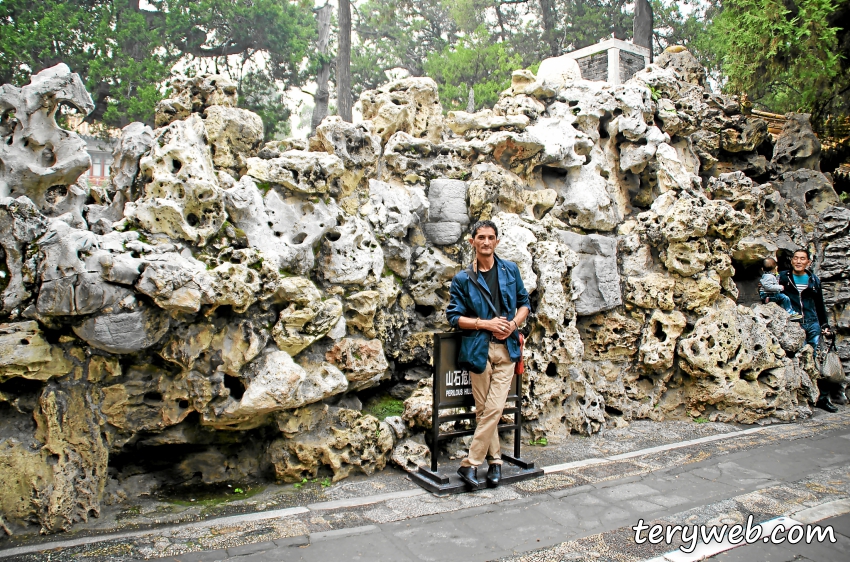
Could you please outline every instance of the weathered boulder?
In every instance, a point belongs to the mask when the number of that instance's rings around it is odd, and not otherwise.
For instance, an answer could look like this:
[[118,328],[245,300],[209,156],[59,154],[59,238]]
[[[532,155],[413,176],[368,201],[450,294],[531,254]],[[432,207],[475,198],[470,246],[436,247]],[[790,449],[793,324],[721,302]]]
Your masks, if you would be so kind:
[[617,264],[617,242],[615,238],[594,234],[584,236],[566,231],[558,231],[559,237],[569,248],[578,254],[578,262],[571,274],[572,294],[576,312],[580,316],[589,315],[609,310],[622,304],[620,281]]
[[801,169],[783,174],[779,184],[779,192],[789,203],[792,208],[802,217],[807,217],[809,212],[816,214],[825,211],[831,206],[840,204],[838,196],[828,178],[817,170]]
[[389,367],[383,349],[382,343],[379,339],[367,340],[358,340],[350,338],[343,338],[332,347],[325,355],[326,360],[341,369],[350,383],[357,383],[366,381],[386,372]]
[[207,108],[204,112],[204,123],[209,143],[211,147],[213,164],[217,167],[230,169],[237,173],[247,166],[246,159],[255,156],[260,149],[263,139],[263,124],[261,118],[256,114],[250,111],[238,108],[219,105],[214,105]]
[[377,279],[381,277],[384,265],[383,252],[368,223],[362,218],[342,215],[340,223],[329,231],[322,241],[319,268],[321,276],[327,283],[349,285],[365,285],[369,278]]
[[656,372],[660,372],[670,369],[673,365],[677,340],[684,330],[686,323],[686,318],[679,310],[667,313],[655,310],[644,327],[639,350],[640,354],[640,361]]
[[333,190],[339,191],[338,183],[345,170],[342,159],[338,156],[322,152],[309,152],[298,150],[290,150],[282,153],[279,157],[271,159],[251,158],[247,159],[247,174],[259,182],[281,186],[293,192],[307,195],[326,194]]
[[190,241],[202,246],[220,230],[226,218],[222,191],[218,185],[209,148],[205,140],[206,133],[204,123],[199,116],[193,115],[184,121],[176,121],[160,130],[150,151],[139,162],[144,185],[141,198],[125,205],[124,212],[126,217],[136,220],[148,231]]
[[710,377],[719,387],[712,391],[734,393],[736,386],[746,386],[746,381],[756,381],[763,370],[782,366],[783,351],[780,344],[766,326],[758,322],[752,310],[737,306],[728,297],[717,300],[716,308],[700,319],[689,336],[680,340],[678,349],[682,369],[694,377]]
[[238,402],[232,402],[224,409],[223,416],[229,420],[250,418],[273,412],[301,407],[345,391],[349,384],[344,375],[338,368],[326,363],[315,371],[308,371],[294,362],[291,356],[284,351],[270,351],[262,355],[246,366],[243,376],[248,382],[243,395]]
[[375,126],[375,131],[386,143],[391,136],[398,132],[404,132],[416,138],[426,139],[435,143],[440,141],[443,128],[443,115],[436,84],[431,78],[423,77],[421,78],[407,78],[391,82],[375,90],[368,90],[361,93],[360,98],[364,118],[373,122]]
[[367,209],[361,209],[361,213],[366,215],[369,221],[379,233],[392,238],[405,238],[411,228],[418,225],[430,207],[430,200],[425,198],[424,192],[421,188],[402,186],[395,186],[376,180],[369,180],[369,203]]
[[163,127],[177,120],[187,119],[192,113],[203,113],[211,106],[236,107],[238,99],[237,84],[228,77],[223,75],[199,75],[193,77],[177,76],[171,80],[172,97],[164,99],[157,103],[155,115],[156,128]]
[[136,310],[128,311],[123,310],[91,317],[74,326],[74,333],[93,347],[112,353],[123,354],[136,352],[150,347],[159,342],[168,330],[169,326],[169,318],[148,307],[138,306]]
[[469,131],[508,129],[523,130],[529,125],[529,118],[524,115],[497,115],[492,110],[486,109],[475,113],[469,113],[462,111],[449,111],[446,118],[446,126],[452,130],[456,135],[463,135]]
[[650,273],[642,277],[627,277],[626,282],[626,300],[642,308],[650,309],[673,310],[675,306],[674,295],[675,279],[659,273]]
[[450,283],[452,278],[460,272],[461,266],[451,259],[438,249],[434,248],[420,248],[415,251],[412,261],[413,272],[408,282],[410,295],[417,305],[437,307],[443,309],[448,303]]
[[29,84],[20,88],[7,84],[0,86],[0,111],[3,115],[0,149],[0,198],[26,196],[42,209],[67,193],[66,186],[74,183],[91,165],[85,141],[76,134],[60,128],[54,119],[59,104],[65,103],[73,106],[84,115],[88,115],[95,107],[79,75],[71,72],[67,65],[61,63],[32,76]]
[[782,130],[775,144],[771,161],[771,165],[777,173],[782,173],[803,169],[819,171],[819,161],[821,149],[821,144],[812,128],[809,114],[789,113],[786,117]]
[[619,361],[626,360],[636,354],[638,339],[641,334],[641,321],[621,314],[615,311],[607,312],[581,318],[577,324],[584,344],[584,358],[588,360],[606,360]]
[[569,294],[569,283],[570,273],[575,276],[576,265],[580,260],[569,246],[561,242],[552,240],[546,240],[533,245],[532,250],[534,258],[534,269],[537,274],[538,303],[536,309],[537,319],[549,335],[556,333],[559,326],[572,317],[573,308]]
[[317,300],[301,306],[293,302],[286,308],[280,312],[279,320],[273,328],[272,334],[279,348],[291,355],[295,355],[326,334],[335,326],[342,316],[343,310],[341,302],[336,299]]
[[51,344],[46,340],[37,322],[33,321],[0,324],[0,383],[14,377],[20,377],[36,380],[47,380],[51,378],[66,375],[74,369],[74,363],[66,357],[62,348]]
[[0,505],[4,518],[18,524],[37,523],[44,534],[68,530],[74,524],[100,514],[100,505],[107,479],[107,465],[108,453],[92,399],[81,385],[65,387],[49,383],[39,396],[32,436],[26,442],[15,438],[4,439],[0,447],[0,476],[4,484],[0,497]]
[[470,221],[467,209],[467,183],[459,180],[443,179],[432,180],[428,191],[429,209],[429,222],[423,226],[425,233],[433,243],[440,245],[452,244],[457,242]]
[[[532,206],[531,216],[542,218],[544,201],[531,201],[527,198],[527,194],[539,192],[524,192],[525,187],[521,178],[515,174],[498,166],[491,164],[479,164],[473,167],[471,180],[468,184],[469,214],[472,222],[491,219],[501,211],[512,213],[522,213],[527,207]],[[555,203],[554,199],[546,210],[550,209]],[[532,212],[537,205],[537,215]]]
[[23,196],[16,199],[0,199],[0,243],[5,254],[6,273],[8,277],[6,286],[2,292],[2,313],[9,314],[31,296],[31,291],[26,285],[35,282],[33,267],[25,262],[27,246],[43,234],[47,227],[47,221],[28,198]]

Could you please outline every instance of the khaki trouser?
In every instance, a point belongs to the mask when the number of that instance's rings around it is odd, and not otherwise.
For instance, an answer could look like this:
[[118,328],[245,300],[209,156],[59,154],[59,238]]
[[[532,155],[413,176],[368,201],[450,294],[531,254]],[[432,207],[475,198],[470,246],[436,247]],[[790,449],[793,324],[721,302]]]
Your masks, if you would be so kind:
[[490,342],[488,361],[485,371],[481,373],[472,373],[472,387],[476,408],[476,428],[468,457],[462,460],[461,466],[479,466],[487,457],[489,464],[502,464],[499,439],[497,427],[504,409],[514,375],[514,365],[511,361],[506,345]]

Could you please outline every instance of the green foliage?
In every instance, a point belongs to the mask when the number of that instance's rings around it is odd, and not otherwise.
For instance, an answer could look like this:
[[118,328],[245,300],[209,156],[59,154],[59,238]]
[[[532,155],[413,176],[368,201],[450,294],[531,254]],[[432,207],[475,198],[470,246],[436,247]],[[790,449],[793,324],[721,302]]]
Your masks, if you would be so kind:
[[387,417],[403,415],[404,409],[404,402],[389,395],[380,395],[368,401],[363,410],[364,413],[369,414],[382,421]]
[[693,419],[694,423],[701,424],[708,423],[709,421],[708,419],[701,416]]
[[150,0],[141,6],[139,0],[5,0],[0,3],[0,83],[28,84],[29,75],[63,61],[81,75],[96,104],[92,118],[113,126],[122,126],[134,120],[152,123],[155,104],[165,94],[163,85],[178,62],[188,71],[197,71],[201,66],[227,72],[227,64],[233,56],[262,68],[268,77],[286,86],[304,81],[303,61],[316,30],[307,1],[255,0],[251,2],[235,2],[228,0]]
[[268,141],[277,138],[285,138],[291,134],[291,127],[290,118],[292,111],[287,105],[287,101],[281,91],[266,72],[251,72],[241,81],[239,96],[239,107],[252,111],[260,116],[264,126],[264,140]]
[[[733,0],[723,3],[723,9],[711,27],[711,39],[716,48],[723,72],[728,79],[723,89],[731,93],[747,93],[753,103],[775,112],[802,111],[813,113],[816,121],[831,113],[846,114],[848,107],[847,93],[850,89],[850,73],[842,62],[842,54],[839,50],[839,32],[843,32],[835,18],[839,10],[835,0]],[[842,11],[847,12],[849,2],[842,2]],[[845,40],[843,48],[849,49]]]
[[548,439],[545,437],[541,437],[537,439],[533,439],[529,440],[528,444],[532,446],[547,446],[548,444]]
[[510,86],[512,72],[521,67],[521,58],[517,55],[509,55],[505,44],[492,41],[484,28],[480,27],[471,37],[460,39],[456,45],[447,47],[440,52],[429,55],[425,63],[425,72],[438,82],[441,101],[445,109],[463,109],[467,107],[468,94],[470,87],[474,90],[475,106],[476,111],[484,107],[491,107],[498,101],[499,93]]
[[373,89],[387,80],[384,71],[397,67],[407,69],[413,76],[422,76],[424,72],[423,64],[430,53],[439,52],[456,41],[458,30],[447,8],[441,0],[369,0],[357,8],[357,22],[354,26],[360,41],[352,50],[351,70],[353,95],[358,96],[363,89]]
[[300,482],[293,483],[293,487],[299,490],[306,484],[309,482],[308,478],[304,477]]

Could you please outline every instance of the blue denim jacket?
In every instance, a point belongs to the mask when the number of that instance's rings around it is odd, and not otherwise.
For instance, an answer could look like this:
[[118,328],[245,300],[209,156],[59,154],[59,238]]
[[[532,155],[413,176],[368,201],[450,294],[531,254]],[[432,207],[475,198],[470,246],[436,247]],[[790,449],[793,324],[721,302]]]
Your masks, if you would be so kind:
[[809,283],[805,291],[799,292],[793,280],[791,272],[787,271],[780,272],[779,283],[784,286],[783,293],[787,295],[791,301],[792,307],[803,315],[803,324],[810,324],[816,323],[824,327],[829,325],[828,318],[824,302],[821,283],[819,278],[808,269]]
[[[493,312],[475,285],[469,280],[468,270],[464,269],[453,278],[450,291],[450,303],[446,312],[447,319],[453,327],[458,328],[458,322],[461,317],[488,319],[494,318]],[[502,300],[502,307],[509,321],[514,319],[518,308],[524,306],[531,310],[529,299],[517,266],[513,262],[494,257]],[[460,367],[481,374],[486,368],[489,352],[490,332],[486,330],[464,330],[458,361]],[[516,362],[520,359],[518,333],[514,332],[506,341],[511,361]],[[482,274],[478,272],[478,283],[492,300],[492,296]]]

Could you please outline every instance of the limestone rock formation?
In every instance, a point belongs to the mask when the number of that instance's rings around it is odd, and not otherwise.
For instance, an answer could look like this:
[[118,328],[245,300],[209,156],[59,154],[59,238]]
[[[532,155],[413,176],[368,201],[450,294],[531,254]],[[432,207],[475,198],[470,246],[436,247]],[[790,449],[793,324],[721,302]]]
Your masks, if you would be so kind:
[[[264,144],[260,117],[237,107],[237,86],[224,76],[177,77],[155,113],[156,129],[132,122],[119,138],[108,183],[90,187],[82,175],[89,164],[82,139],[58,127],[52,117],[57,103],[71,103],[87,114],[92,103],[79,78],[63,65],[40,72],[23,88],[2,86],[0,133],[0,397],[0,526],[11,534],[31,528],[53,533],[98,514],[109,471],[111,498],[121,502],[123,484],[149,457],[174,459],[168,471],[156,472],[156,487],[232,483],[273,475],[288,482],[331,472],[336,481],[356,471],[370,474],[391,462],[409,471],[429,460],[422,433],[431,425],[433,334],[450,330],[445,315],[452,278],[472,261],[468,226],[481,218],[495,221],[500,231],[499,256],[517,263],[531,300],[523,386],[524,432],[555,441],[637,419],[706,418],[745,423],[807,417],[818,395],[816,358],[800,327],[778,306],[757,301],[757,263],[772,255],[782,262],[798,247],[812,250],[842,358],[850,369],[850,215],[818,164],[820,147],[806,116],[790,114],[775,145],[759,116],[741,114],[739,99],[712,92],[694,56],[676,48],[619,85],[582,80],[574,60],[543,60],[538,74],[519,69],[495,106],[475,113],[452,112],[444,119],[435,81],[409,77],[361,94],[362,123],[325,118],[311,139],[280,139]],[[382,421],[360,410],[373,394],[404,399],[404,413]]]
[[91,165],[85,142],[76,134],[60,128],[55,122],[55,114],[60,103],[70,104],[86,115],[94,109],[94,105],[79,75],[72,73],[68,66],[62,63],[33,75],[29,84],[21,88],[7,84],[0,87],[0,135],[4,141],[0,145],[0,198],[27,196],[41,209],[66,196],[68,187]]

